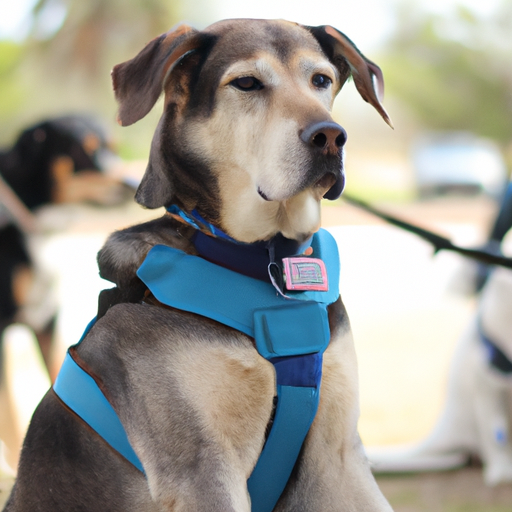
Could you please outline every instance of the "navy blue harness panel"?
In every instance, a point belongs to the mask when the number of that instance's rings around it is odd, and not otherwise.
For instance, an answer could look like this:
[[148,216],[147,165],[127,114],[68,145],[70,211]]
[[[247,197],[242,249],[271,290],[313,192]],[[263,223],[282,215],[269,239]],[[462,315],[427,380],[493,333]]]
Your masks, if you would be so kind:
[[[313,237],[314,256],[325,261],[329,276],[329,290],[324,292],[293,292],[292,300],[279,295],[271,284],[229,270],[171,247],[153,246],[137,274],[159,301],[175,308],[208,317],[238,330],[254,338],[258,352],[275,366],[278,402],[273,425],[260,457],[248,481],[252,512],[271,512],[282,494],[318,408],[322,367],[322,355],[330,340],[327,306],[339,298],[339,258],[335,241],[328,232],[322,230]],[[92,378],[85,379],[80,369],[69,354],[53,388],[61,399],[126,458],[142,471],[142,465],[130,446],[124,430],[115,412],[99,389],[92,391],[90,385],[98,387]],[[101,415],[110,418],[103,426],[95,418],[94,410],[102,399]],[[80,394],[87,395],[89,402],[83,400]]]

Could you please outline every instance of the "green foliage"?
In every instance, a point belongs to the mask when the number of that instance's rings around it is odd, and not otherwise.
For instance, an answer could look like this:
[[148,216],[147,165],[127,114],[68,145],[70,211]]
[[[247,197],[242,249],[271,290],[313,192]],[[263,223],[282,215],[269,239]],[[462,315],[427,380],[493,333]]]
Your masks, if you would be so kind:
[[0,41],[0,119],[8,119],[16,113],[22,106],[27,93],[24,88],[17,79],[16,73],[19,61],[23,52],[23,48],[19,44],[8,41]]
[[[177,8],[180,2],[160,0],[89,0],[85,1],[71,0],[39,0],[33,11],[34,18],[31,39],[32,47],[44,51],[47,60],[52,60],[56,67],[73,71],[79,68],[85,69],[92,80],[108,66],[108,72],[118,58],[125,59],[149,40],[168,29],[178,20]],[[48,13],[62,22],[53,28],[47,23]]]
[[[150,40],[173,26],[179,20],[181,0],[38,0],[32,12],[32,28],[27,38],[22,43],[0,42],[0,146],[8,144],[22,128],[43,118],[75,112],[87,112],[100,117],[115,130],[115,117],[116,107],[110,79],[110,71],[115,64],[131,58]],[[150,142],[150,129],[142,130],[138,124],[133,130],[119,132],[118,137],[122,146],[128,148],[126,152],[129,156],[141,157],[145,154],[140,148]]]
[[0,78],[4,77],[14,70],[20,58],[22,51],[22,47],[18,44],[14,42],[8,41],[0,41]]
[[509,64],[512,54],[511,38],[512,26],[512,9],[508,9],[482,26],[468,9],[459,9],[453,17],[448,19],[432,15],[421,15],[407,4],[399,16],[399,28],[388,47],[387,55],[381,63],[385,66],[388,91],[405,103],[420,122],[428,128],[446,130],[469,130],[505,144],[512,140],[512,77]]

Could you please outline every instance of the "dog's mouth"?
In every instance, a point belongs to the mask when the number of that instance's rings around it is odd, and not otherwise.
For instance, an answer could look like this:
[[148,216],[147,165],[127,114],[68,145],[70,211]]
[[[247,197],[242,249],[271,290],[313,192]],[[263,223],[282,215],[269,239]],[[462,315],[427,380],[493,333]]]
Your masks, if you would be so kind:
[[266,201],[272,201],[272,199],[271,199],[262,191],[260,187],[258,187],[258,193],[262,199],[263,198]]
[[[343,177],[338,177],[333,173],[329,172],[325,174],[313,184],[313,190],[318,194],[320,198],[327,196],[333,187],[338,189],[337,184],[339,181],[343,181]],[[266,201],[270,202],[275,200],[267,195],[259,186],[257,190],[260,197]],[[337,197],[340,194],[336,193]]]
[[332,173],[328,172],[315,183],[314,187],[321,193],[322,197],[334,186],[337,180],[336,176]]

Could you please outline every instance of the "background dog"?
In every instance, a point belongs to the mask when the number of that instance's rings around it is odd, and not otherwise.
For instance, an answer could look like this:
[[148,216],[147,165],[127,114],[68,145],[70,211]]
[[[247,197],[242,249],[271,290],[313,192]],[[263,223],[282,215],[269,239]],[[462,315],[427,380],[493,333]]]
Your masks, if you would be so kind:
[[[483,474],[486,484],[492,486],[512,482],[512,318],[509,313],[512,306],[512,274],[509,269],[496,267],[486,271],[486,281],[480,293],[475,315],[460,339],[452,361],[443,411],[430,435],[417,445],[373,448],[367,453],[376,471],[382,473],[396,473],[446,470],[465,466],[473,458],[483,463]],[[465,282],[474,282],[482,273],[478,275],[473,261],[470,266],[473,275],[469,277],[469,268],[464,271]],[[511,254],[511,230],[504,242],[504,254]]]
[[[127,200],[131,195],[127,186],[105,173],[116,158],[106,132],[97,120],[84,115],[72,115],[43,121],[24,130],[10,149],[0,152],[0,176],[25,208],[34,213],[43,206],[55,204],[89,202],[110,207]],[[47,362],[57,304],[49,295],[39,301],[46,311],[38,316],[38,321],[31,321],[32,316],[24,315],[22,310],[34,277],[33,259],[27,237],[30,233],[18,224],[13,214],[0,200],[0,340],[4,328],[15,321],[22,321],[30,325],[38,338],[44,358]]]
[[[146,511],[167,510],[250,511],[247,482],[261,451],[273,409],[275,380],[273,365],[257,353],[250,337],[208,319],[154,303],[135,272],[154,244],[169,245],[197,255],[196,228],[167,216],[113,234],[99,254],[100,273],[117,286],[102,295],[98,320],[80,344],[72,349],[73,357],[94,378],[115,409],[144,468],[145,476],[116,452],[62,404],[51,389],[35,413],[24,444],[16,483],[5,510],[9,512],[35,510]],[[349,39],[332,27],[307,27],[283,21],[227,20],[198,31],[182,26],[151,41],[134,59],[114,67],[113,80],[121,123],[128,126],[146,115],[164,91],[164,112],[153,139],[148,167],[135,197],[139,203],[149,208],[177,206],[187,213],[194,211],[202,226],[224,234],[230,244],[247,247],[278,238],[297,247],[319,229],[321,198],[337,199],[343,188],[343,146],[347,134],[330,118],[333,99],[351,75],[359,92],[390,123],[381,102],[383,83],[381,70],[361,54]],[[357,431],[358,410],[357,367],[347,314],[340,299],[328,308],[331,341],[324,355],[321,400],[317,414],[276,511],[387,511],[391,510],[372,477]]]
[[[12,147],[0,153],[0,410],[0,471],[12,471],[17,465],[19,453],[31,414],[48,385],[48,373],[54,378],[62,361],[58,342],[62,335],[62,316],[55,322],[62,305],[63,260],[58,257],[66,252],[69,259],[78,257],[63,242],[57,247],[64,232],[87,212],[89,217],[95,206],[109,207],[120,206],[132,197],[133,190],[120,179],[112,176],[113,167],[121,170],[119,159],[115,154],[106,131],[96,119],[85,115],[72,115],[42,121],[22,131]],[[19,385],[26,371],[32,385]],[[66,298],[67,308],[73,302]]]

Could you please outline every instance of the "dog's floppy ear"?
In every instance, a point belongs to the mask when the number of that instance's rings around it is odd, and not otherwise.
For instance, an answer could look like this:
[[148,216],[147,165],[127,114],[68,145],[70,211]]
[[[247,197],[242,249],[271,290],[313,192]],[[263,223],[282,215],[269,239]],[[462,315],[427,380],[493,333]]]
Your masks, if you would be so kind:
[[[342,74],[342,79],[346,79],[350,73],[354,80],[357,89],[363,99],[369,103],[375,108],[390,127],[393,127],[391,120],[381,103],[384,93],[384,82],[381,69],[362,54],[351,40],[345,35],[333,27],[329,26],[319,26],[317,27],[306,27],[318,41],[323,50],[331,61],[333,62]],[[347,69],[345,62],[349,64],[349,69]]]
[[[186,25],[180,25],[179,27],[161,35],[148,43],[137,56],[130,60],[115,66],[112,72],[113,87],[119,106],[118,120],[121,125],[126,126],[131,125],[146,116],[153,107],[163,91],[170,74],[183,59],[199,47],[201,43],[198,31]],[[135,200],[140,204],[149,208],[156,208],[166,205],[172,200],[174,192],[173,185],[169,170],[164,162],[160,146],[161,142],[159,137],[155,135],[153,139],[148,166],[135,195]],[[156,132],[161,133],[161,126]]]
[[186,25],[182,25],[177,28],[161,35],[147,44],[137,56],[130,60],[115,66],[112,71],[112,79],[115,96],[119,104],[118,120],[121,125],[126,126],[133,124],[147,115],[154,105],[162,92],[166,77],[183,57],[195,49],[198,44],[197,31]]

